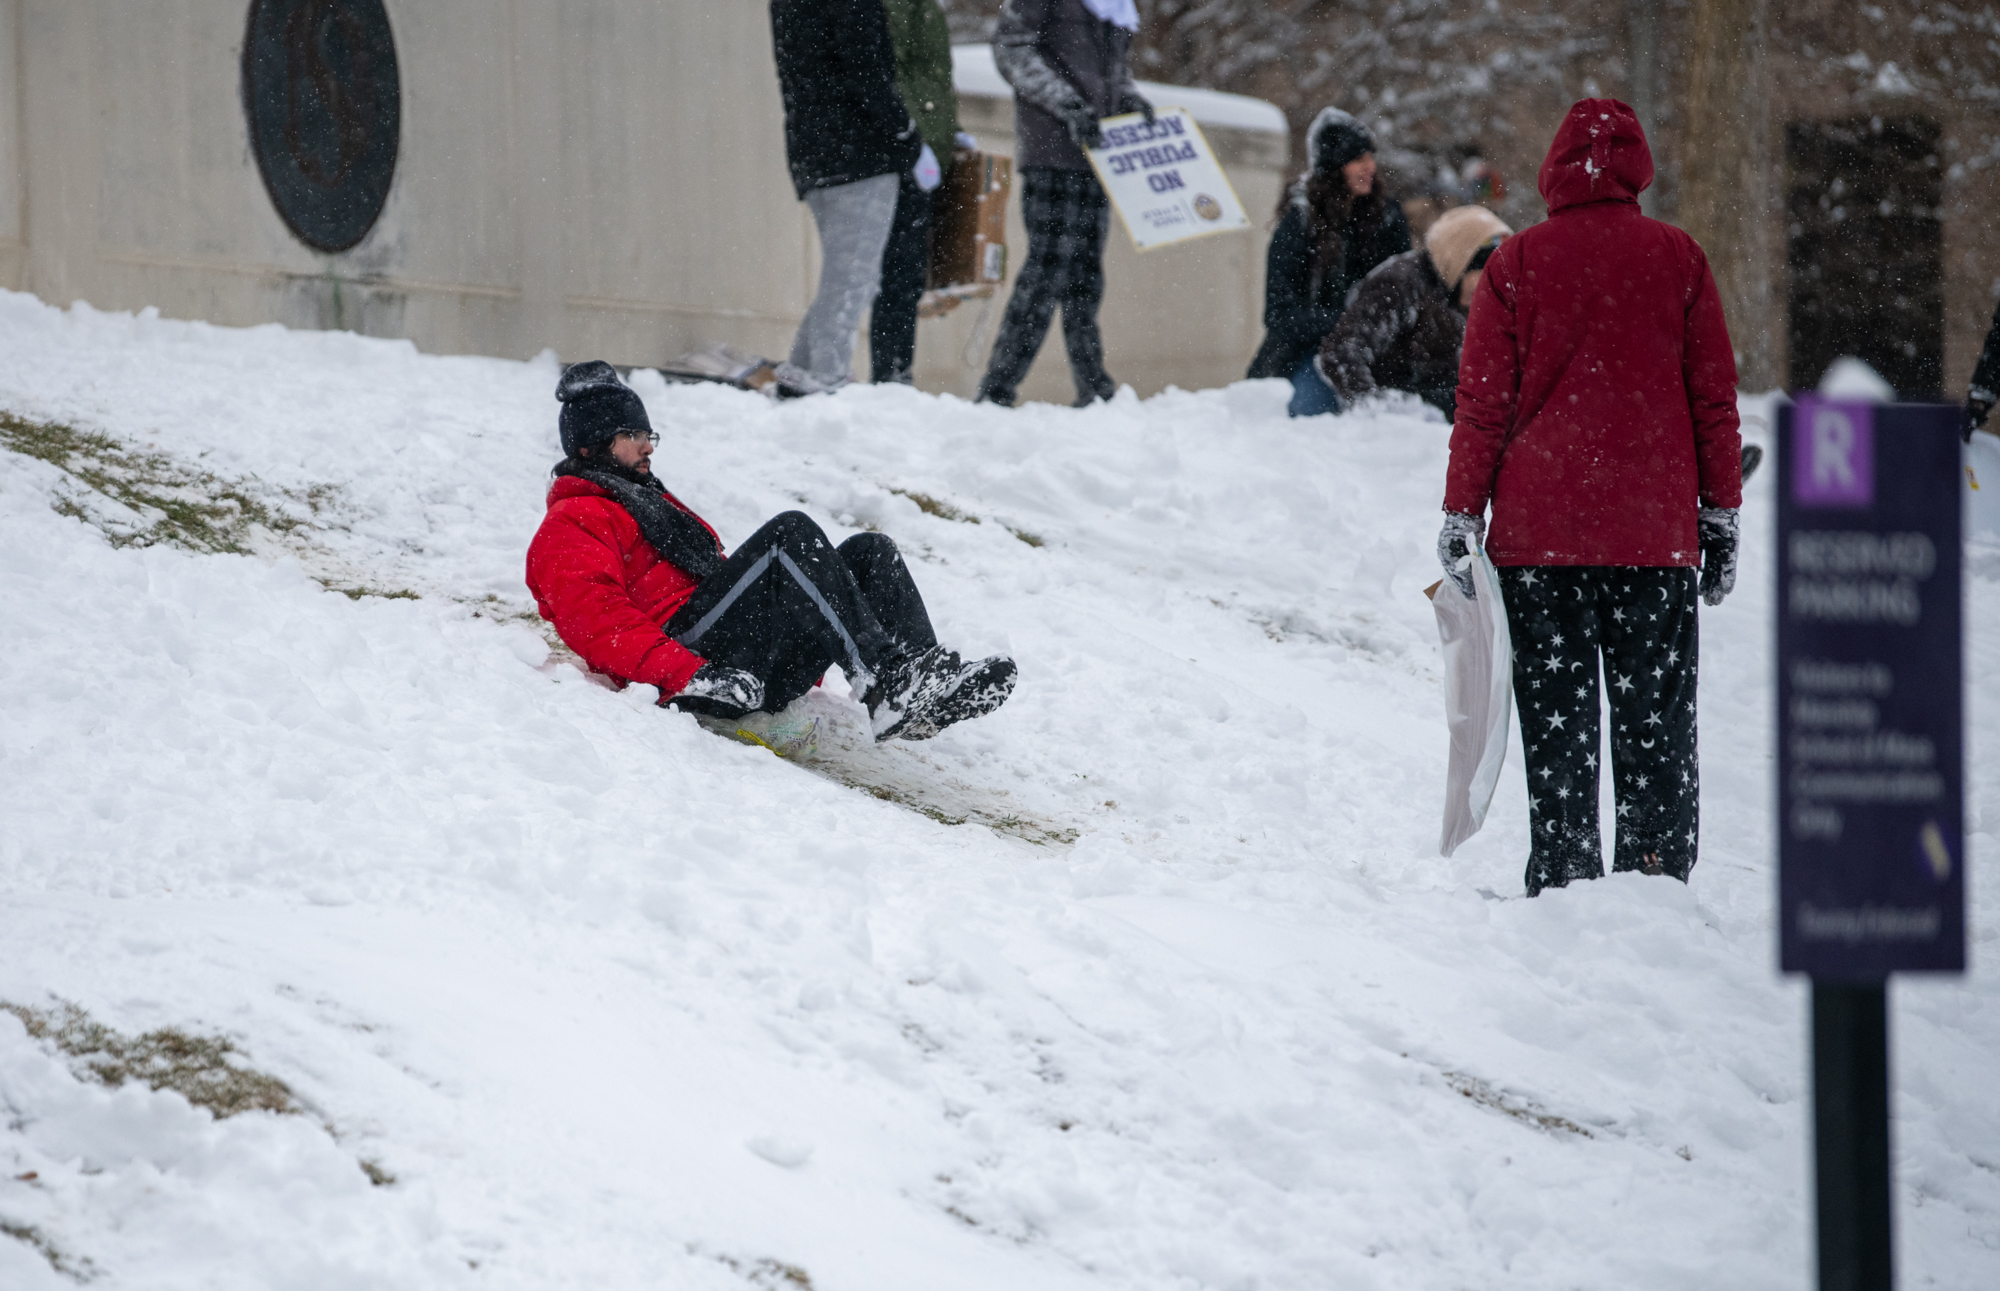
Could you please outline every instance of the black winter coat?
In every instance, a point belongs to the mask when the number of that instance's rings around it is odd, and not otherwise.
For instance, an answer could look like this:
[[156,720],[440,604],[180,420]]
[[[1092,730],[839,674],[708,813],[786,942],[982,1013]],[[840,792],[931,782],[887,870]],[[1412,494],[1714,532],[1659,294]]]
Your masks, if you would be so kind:
[[1347,405],[1383,389],[1406,390],[1441,409],[1449,420],[1453,413],[1467,315],[1458,308],[1456,293],[1445,286],[1426,251],[1412,250],[1385,261],[1362,280],[1336,326],[1320,349],[1320,371]]
[[1070,136],[1062,113],[1080,104],[1098,118],[1117,115],[1137,93],[1128,61],[1132,34],[1092,14],[1080,0],[1005,0],[992,43],[997,68],[1016,93],[1017,166],[1090,171],[1089,160]]
[[1992,322],[1968,386],[1968,397],[1981,399],[1991,403],[2000,401],[2000,305],[1996,305]]
[[1299,364],[1336,327],[1350,291],[1379,263],[1411,249],[1411,232],[1398,202],[1384,196],[1379,217],[1364,226],[1352,216],[1343,232],[1344,253],[1338,266],[1323,275],[1315,275],[1313,250],[1307,236],[1308,216],[1302,181],[1294,185],[1293,198],[1272,237],[1267,260],[1266,298],[1263,319],[1267,334],[1249,370],[1249,377],[1290,377]]
[[886,11],[880,0],[770,0],[775,59],[784,103],[787,156],[794,187],[801,199],[811,189],[841,185],[884,174],[899,174],[914,166],[923,144],[897,89],[893,45]]

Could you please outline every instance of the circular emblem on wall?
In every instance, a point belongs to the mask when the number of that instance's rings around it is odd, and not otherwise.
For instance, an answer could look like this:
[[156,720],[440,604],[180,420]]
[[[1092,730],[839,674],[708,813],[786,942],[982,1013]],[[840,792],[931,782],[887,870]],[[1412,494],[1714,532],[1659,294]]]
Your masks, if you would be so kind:
[[400,128],[400,81],[392,33],[382,0],[252,0],[244,49],[243,91],[252,151],[274,205],[294,235],[321,251],[340,252],[360,242],[377,220],[389,194],[398,153]]
[[1220,219],[1223,213],[1222,208],[1218,201],[1210,195],[1200,194],[1193,199],[1193,206],[1195,211],[1204,221],[1214,221]]

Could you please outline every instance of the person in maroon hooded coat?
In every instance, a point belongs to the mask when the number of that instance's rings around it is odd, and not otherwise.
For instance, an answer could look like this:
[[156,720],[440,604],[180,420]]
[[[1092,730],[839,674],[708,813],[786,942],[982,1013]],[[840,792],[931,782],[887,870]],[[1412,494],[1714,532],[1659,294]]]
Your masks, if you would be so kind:
[[1470,596],[1467,555],[1480,541],[1498,569],[1514,652],[1514,682],[1529,784],[1532,839],[1526,877],[1528,894],[1603,873],[1598,820],[1599,667],[1610,687],[1611,752],[1618,820],[1612,868],[1687,878],[1697,856],[1696,597],[1716,606],[1734,586],[1741,483],[1735,364],[1717,289],[1703,251],[1687,233],[1642,215],[1636,197],[1654,177],[1650,150],[1632,109],[1614,100],[1588,99],[1569,109],[1539,174],[1550,218],[1508,240],[1490,257],[1470,311],[1460,372],[1439,552],[1447,574]]
[[869,711],[875,738],[927,739],[953,723],[996,710],[1012,692],[1017,668],[1005,655],[968,662],[938,644],[924,603],[892,539],[877,533],[859,533],[836,547],[802,511],[781,512],[728,555],[714,530],[651,473],[655,435],[643,403],[606,362],[591,361],[566,368],[557,391],[564,458],[554,469],[545,517],[527,551],[526,580],[543,617],[590,668],[622,685],[635,682],[656,686],[661,702],[711,717],[736,718],[753,711],[777,712],[810,690],[829,666],[838,663]]

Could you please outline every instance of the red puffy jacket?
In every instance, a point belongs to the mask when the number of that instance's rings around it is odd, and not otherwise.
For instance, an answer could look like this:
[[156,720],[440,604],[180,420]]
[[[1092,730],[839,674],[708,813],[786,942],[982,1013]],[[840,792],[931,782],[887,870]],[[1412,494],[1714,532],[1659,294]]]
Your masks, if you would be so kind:
[[[600,486],[578,477],[558,477],[549,489],[546,515],[526,554],[526,580],[543,618],[554,626],[561,639],[593,669],[622,680],[659,686],[663,696],[679,692],[705,660],[665,635],[661,627],[692,594],[700,581],[661,558],[643,536],[634,518]],[[692,516],[693,512],[668,493],[673,504]]]
[[1718,293],[1702,249],[1686,232],[1642,215],[1636,197],[1653,179],[1651,152],[1632,109],[1614,100],[1588,99],[1572,106],[1538,175],[1550,218],[1510,238],[1490,257],[1470,311],[1460,371],[1444,509],[1477,515],[1493,504],[1488,550],[1497,565],[1697,565],[1697,504],[1736,508],[1741,492],[1735,364]]

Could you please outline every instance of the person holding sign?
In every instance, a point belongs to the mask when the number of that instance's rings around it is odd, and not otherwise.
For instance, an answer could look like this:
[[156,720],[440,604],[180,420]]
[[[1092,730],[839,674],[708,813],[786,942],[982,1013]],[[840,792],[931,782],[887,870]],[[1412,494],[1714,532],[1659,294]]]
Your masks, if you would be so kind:
[[992,44],[998,69],[1015,91],[1017,157],[1028,246],[976,399],[1011,407],[1059,306],[1078,407],[1113,396],[1117,387],[1104,368],[1103,343],[1096,319],[1104,288],[1102,261],[1111,209],[1084,150],[1100,146],[1103,117],[1138,112],[1152,119],[1152,107],[1138,92],[1129,68],[1129,49],[1139,21],[1134,0],[1006,0]]
[[1378,264],[1412,249],[1411,231],[1399,204],[1387,197],[1376,171],[1373,136],[1361,122],[1340,109],[1328,107],[1316,117],[1307,135],[1309,167],[1290,187],[1278,205],[1278,220],[1268,252],[1264,322],[1268,332],[1248,371],[1248,377],[1285,377],[1295,385],[1290,415],[1302,416],[1338,410],[1338,398],[1312,365],[1320,345],[1338,323],[1350,291]]
[[1426,232],[1424,247],[1385,260],[1362,281],[1318,356],[1318,373],[1333,390],[1343,408],[1384,388],[1412,392],[1451,417],[1455,410],[1455,395],[1466,316],[1487,260],[1512,230],[1487,208],[1474,205],[1445,211]]
[[1531,842],[1525,876],[1528,895],[1603,873],[1598,814],[1599,668],[1610,686],[1611,749],[1618,822],[1612,869],[1687,879],[1697,855],[1696,599],[1718,605],[1734,585],[1741,484],[1735,362],[1716,285],[1702,249],[1686,232],[1642,215],[1637,198],[1654,177],[1649,145],[1631,108],[1612,99],[1586,99],[1569,109],[1539,173],[1549,219],[1504,241],[1490,257],[1473,299],[1460,369],[1439,552],[1446,574],[1471,598],[1470,562],[1492,506],[1492,532],[1483,549],[1497,568],[1514,655],[1513,679],[1529,785]]

